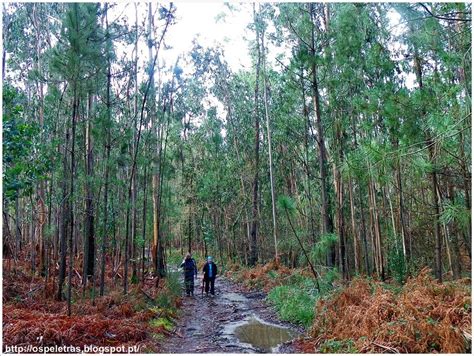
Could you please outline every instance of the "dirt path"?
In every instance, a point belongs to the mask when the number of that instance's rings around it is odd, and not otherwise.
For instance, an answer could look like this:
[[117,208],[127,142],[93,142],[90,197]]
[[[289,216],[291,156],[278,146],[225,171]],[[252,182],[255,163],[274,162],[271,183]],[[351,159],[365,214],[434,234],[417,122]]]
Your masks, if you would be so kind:
[[175,333],[169,338],[163,341],[160,346],[161,352],[166,353],[237,353],[278,352],[291,353],[292,349],[286,341],[295,337],[302,330],[290,324],[278,321],[274,311],[264,302],[265,294],[260,292],[247,292],[226,278],[221,277],[216,280],[216,296],[212,297],[201,296],[201,288],[196,288],[194,297],[184,297],[184,301],[181,311],[181,316],[177,322]]

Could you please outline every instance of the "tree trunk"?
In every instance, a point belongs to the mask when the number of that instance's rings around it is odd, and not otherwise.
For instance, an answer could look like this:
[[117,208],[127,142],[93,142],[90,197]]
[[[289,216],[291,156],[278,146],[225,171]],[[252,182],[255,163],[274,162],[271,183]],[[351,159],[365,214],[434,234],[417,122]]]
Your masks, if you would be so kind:
[[434,233],[436,243],[435,256],[435,271],[436,277],[440,283],[442,280],[442,243],[441,228],[439,220],[440,216],[439,202],[438,197],[438,185],[436,169],[436,157],[434,149],[434,143],[431,138],[429,134],[427,134],[427,142],[429,153],[430,160],[433,165],[432,172],[430,173],[432,186],[433,203],[434,217],[433,215]]
[[314,136],[309,116],[308,108],[306,104],[305,87],[304,82],[303,71],[303,67],[301,67],[300,81],[301,85],[302,96],[303,110],[303,114],[305,125],[304,137],[305,155],[305,168],[307,183],[307,192],[309,204],[309,222],[312,240],[313,244],[317,243],[314,223],[313,200],[311,186],[311,181],[309,161],[309,151],[310,137],[309,132],[311,129],[311,137],[315,137]]
[[[38,189],[38,205],[39,207],[37,223],[38,221],[38,243],[39,249],[38,253],[39,261],[39,273],[44,274],[46,269],[45,264],[45,253],[44,230],[45,219],[47,214],[45,210],[45,194],[44,181],[40,181]],[[35,64],[38,75],[40,78],[42,75],[42,70],[40,61],[41,55],[41,29],[39,28],[37,11],[40,4],[32,4],[32,14],[36,37],[36,57]],[[39,121],[41,132],[43,132],[44,126],[44,96],[42,79],[36,82],[39,98],[39,106],[38,111],[39,117]],[[42,137],[43,133],[41,133]]]
[[273,168],[272,155],[271,134],[269,113],[267,93],[268,87],[266,72],[265,47],[264,42],[264,33],[262,30],[261,37],[262,66],[263,74],[263,81],[264,103],[266,122],[267,129],[268,149],[269,162],[270,182],[271,191],[272,207],[273,236],[274,240],[274,245],[275,261],[279,260],[278,252],[277,235],[276,214],[275,191],[274,187]]
[[258,257],[258,251],[257,242],[258,238],[257,234],[258,224],[258,196],[259,174],[259,149],[260,141],[259,114],[260,116],[258,103],[259,91],[260,61],[261,57],[260,52],[259,35],[257,22],[258,22],[257,14],[255,8],[255,3],[253,6],[254,22],[256,25],[256,42],[258,54],[256,68],[256,79],[254,100],[255,104],[254,112],[255,120],[255,147],[253,191],[252,216],[251,238],[250,251],[250,257],[249,262],[251,266],[257,265]]
[[[409,248],[410,244],[411,236],[406,226],[405,217],[405,210],[403,196],[403,188],[401,176],[401,169],[400,160],[398,157],[396,165],[396,174],[397,184],[399,199],[399,209],[400,229],[402,237],[402,241],[403,253],[405,260],[410,261],[411,257],[411,251]],[[398,148],[398,137],[396,140],[396,144],[395,148]]]
[[[318,86],[316,62],[312,59],[311,64],[311,85],[313,93],[313,106],[316,117],[316,126],[318,134],[317,138],[317,142],[319,149],[319,168],[321,184],[321,205],[322,227],[322,234],[333,233],[333,225],[329,210],[330,204],[329,190],[327,174],[327,163],[324,128],[322,123],[320,97]],[[310,15],[310,19],[312,28],[311,33],[311,45],[310,52],[313,58],[316,58],[315,26],[314,11],[315,13],[314,3],[310,3],[308,6]],[[328,253],[328,264],[333,267],[334,264],[334,249]]]
[[383,280],[385,280],[385,273],[383,255],[382,240],[380,228],[380,224],[379,213],[377,205],[376,192],[375,183],[369,178],[369,204],[371,212],[372,218],[373,237],[374,253],[374,258],[376,271],[378,276]]
[[107,118],[107,128],[105,146],[105,171],[104,201],[103,231],[101,247],[101,264],[100,287],[99,295],[104,296],[105,282],[106,254],[108,227],[108,208],[109,174],[109,164],[111,145],[111,135],[110,131],[111,117],[111,101],[110,97],[111,83],[111,65],[109,52],[111,45],[108,21],[108,5],[106,2],[105,7],[106,30],[107,60],[107,89],[106,96]]
[[90,185],[93,175],[93,152],[91,134],[92,127],[91,123],[92,117],[92,96],[90,93],[88,103],[88,115],[85,130],[85,168],[86,176],[85,183],[86,205],[85,229],[84,250],[84,260],[83,281],[84,289],[86,286],[88,278],[93,276],[94,272],[95,252],[94,220],[93,189]]
[[[458,234],[459,236],[459,231],[454,231],[452,233],[454,256],[453,272],[453,276],[456,280],[457,279],[461,277],[462,267],[461,259],[462,257],[460,251]],[[452,201],[454,204],[454,189],[453,185],[450,181],[448,184],[448,199]],[[454,230],[454,226],[453,229]]]
[[60,263],[58,281],[57,301],[63,301],[63,285],[65,280],[66,272],[67,237],[68,235],[70,203],[68,197],[68,192],[69,188],[67,183],[69,174],[68,154],[70,138],[69,129],[66,124],[65,132],[66,131],[65,137],[63,168],[64,179],[62,181],[62,203],[60,215],[61,224],[61,228],[59,232],[60,248]]
[[360,256],[360,249],[359,242],[360,238],[358,232],[356,224],[355,209],[354,201],[353,196],[353,188],[352,179],[350,176],[349,181],[349,198],[350,202],[351,220],[351,224],[353,237],[354,259],[354,264],[355,272],[359,274],[361,273]]
[[[131,247],[132,249],[131,253],[132,263],[132,280],[134,283],[138,282],[138,267],[136,258],[137,250],[136,242],[137,224],[137,208],[136,204],[137,196],[137,180],[134,176],[132,184],[132,199],[131,203],[133,212],[132,223]],[[135,43],[134,75],[135,86],[134,107],[133,111],[134,113],[134,141],[136,141],[137,128],[138,108],[138,94],[139,96],[138,87],[138,40],[139,36],[138,31],[138,18],[137,3],[134,3],[135,9],[135,36],[136,34]]]
[[73,99],[73,111],[71,119],[71,150],[70,154],[71,160],[70,165],[70,193],[68,199],[70,201],[69,214],[69,222],[70,226],[69,233],[69,260],[68,283],[67,306],[67,310],[68,316],[71,316],[72,308],[71,310],[72,288],[72,278],[74,259],[74,246],[73,242],[75,229],[74,228],[75,221],[74,220],[74,185],[75,163],[75,146],[77,114],[79,103],[77,84],[74,84]]
[[147,212],[146,207],[147,209],[147,168],[145,165],[144,172],[143,193],[143,208],[142,229],[142,237],[143,241],[142,254],[142,283],[144,282],[145,278],[145,256],[146,234],[146,228]]

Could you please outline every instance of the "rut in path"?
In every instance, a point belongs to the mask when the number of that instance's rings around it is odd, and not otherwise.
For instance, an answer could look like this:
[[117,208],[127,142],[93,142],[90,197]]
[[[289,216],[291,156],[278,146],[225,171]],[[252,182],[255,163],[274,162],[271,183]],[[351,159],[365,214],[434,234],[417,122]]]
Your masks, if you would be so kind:
[[[247,292],[227,279],[222,277],[216,279],[216,295],[212,297],[201,296],[201,286],[195,286],[195,297],[185,297],[181,311],[181,315],[177,322],[175,334],[161,342],[160,349],[162,353],[236,353],[279,352],[292,353],[291,343],[285,343],[277,349],[267,349],[239,341],[234,332],[236,326],[243,324],[250,318],[257,318],[265,322],[287,328],[289,333],[295,334],[302,331],[293,325],[279,321],[274,312],[264,301],[265,294],[260,292]],[[264,331],[265,337],[269,334]]]

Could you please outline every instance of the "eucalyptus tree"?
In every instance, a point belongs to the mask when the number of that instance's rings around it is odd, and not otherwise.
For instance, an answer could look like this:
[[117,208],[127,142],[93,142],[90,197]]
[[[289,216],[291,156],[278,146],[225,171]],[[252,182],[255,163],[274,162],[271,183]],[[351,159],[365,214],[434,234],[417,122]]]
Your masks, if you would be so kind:
[[[301,68],[299,76],[303,83],[303,113],[308,116],[309,130],[317,145],[321,201],[320,209],[321,213],[320,235],[333,234],[333,226],[332,207],[328,172],[327,139],[324,127],[323,112],[321,98],[320,80],[318,76],[318,67],[322,62],[324,54],[324,48],[327,44],[327,34],[329,17],[326,5],[310,4],[285,4],[280,6],[280,13],[276,20],[278,25],[286,29],[286,41],[291,44],[293,55],[292,61],[295,65],[290,62],[291,68]],[[312,100],[312,111],[306,104],[305,83],[309,79],[310,89],[310,96]],[[334,264],[335,253],[334,249],[328,256],[327,261],[330,265]],[[309,120],[312,116],[314,124]],[[298,61],[302,65],[297,65]]]
[[259,104],[260,100],[259,95],[259,86],[261,66],[261,56],[260,37],[259,32],[261,31],[259,23],[259,18],[260,14],[255,10],[255,4],[253,4],[253,11],[255,31],[255,45],[257,49],[257,58],[255,68],[255,83],[254,106],[255,133],[254,174],[253,184],[252,213],[251,238],[250,245],[250,257],[249,261],[250,265],[255,265],[258,260],[258,246],[257,242],[258,236],[258,199],[260,159],[260,113]]
[[261,56],[263,84],[263,99],[266,123],[267,133],[268,155],[268,161],[270,177],[271,202],[272,206],[272,212],[273,232],[275,255],[275,261],[279,260],[278,253],[277,226],[275,194],[273,169],[271,129],[270,124],[270,112],[268,95],[270,87],[268,80],[266,55],[265,38],[265,29],[266,25],[262,18],[264,15],[264,9],[260,8],[259,12],[260,14],[260,23],[255,24],[256,28],[260,27],[260,29],[257,33],[257,39],[258,43],[257,44],[260,48],[257,55]]

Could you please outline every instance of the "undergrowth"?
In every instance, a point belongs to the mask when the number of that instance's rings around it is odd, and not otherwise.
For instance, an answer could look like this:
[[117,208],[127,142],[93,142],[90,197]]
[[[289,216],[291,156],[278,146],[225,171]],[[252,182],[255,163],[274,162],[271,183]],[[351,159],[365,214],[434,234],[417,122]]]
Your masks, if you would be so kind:
[[302,325],[309,330],[309,338],[301,339],[294,343],[297,352],[310,353],[464,353],[471,351],[471,280],[466,278],[451,282],[439,283],[432,278],[429,268],[421,270],[416,278],[408,278],[404,285],[380,282],[366,277],[356,277],[346,286],[340,285],[340,277],[336,270],[326,270],[319,279],[320,291],[315,288],[314,278],[308,269],[289,269],[272,261],[263,266],[258,266],[251,269],[239,270],[238,266],[231,266],[228,277],[242,284],[249,289],[262,290],[268,293],[267,299],[274,305],[281,319]]
[[72,313],[71,317],[67,317],[67,306],[65,301],[55,301],[53,280],[44,288],[44,279],[36,276],[32,277],[18,268],[15,272],[9,272],[4,269],[3,290],[3,349],[7,346],[50,346],[59,345],[82,347],[86,345],[103,346],[139,346],[141,352],[159,352],[159,347],[155,340],[155,335],[166,335],[170,333],[170,324],[181,304],[180,289],[176,289],[177,277],[172,275],[156,284],[156,279],[146,278],[143,284],[130,286],[129,294],[123,295],[120,283],[114,288],[110,285],[105,296],[101,297],[97,296],[94,303],[88,298],[83,297],[80,289],[75,288],[73,296]]
[[338,272],[334,269],[328,269],[320,276],[319,283],[319,292],[314,277],[308,268],[290,269],[272,261],[264,265],[245,270],[238,270],[237,266],[231,267],[231,271],[227,275],[233,279],[241,283],[249,289],[262,290],[268,293],[267,300],[275,307],[280,319],[301,325],[307,328],[312,324],[314,317],[314,305],[317,299],[323,295],[334,289],[333,285],[339,278]]
[[[270,290],[267,298],[275,307],[280,318],[283,320],[302,325],[307,328],[312,324],[314,317],[314,305],[318,298],[325,295],[334,289],[333,283],[339,279],[339,275],[335,269],[329,269],[321,276],[317,285],[313,276],[302,275],[295,272],[289,276],[283,285],[277,286]],[[319,292],[317,287],[319,284]]]
[[302,289],[297,286],[279,286],[272,289],[268,295],[268,300],[275,306],[280,317],[283,320],[289,321],[296,324],[300,324],[308,328],[311,325],[314,318],[314,310],[309,306],[314,305],[316,298],[316,292]]
[[379,353],[384,352],[409,353],[462,353],[470,351],[471,317],[471,297],[470,280],[462,280],[440,284],[432,278],[429,270],[424,268],[416,278],[410,278],[402,288],[387,288],[387,284],[362,278],[356,278],[346,287],[325,298],[318,299],[315,308],[316,317],[310,331],[311,339],[300,342],[300,351],[316,353],[323,352],[349,352],[346,347],[349,340],[357,352]]

